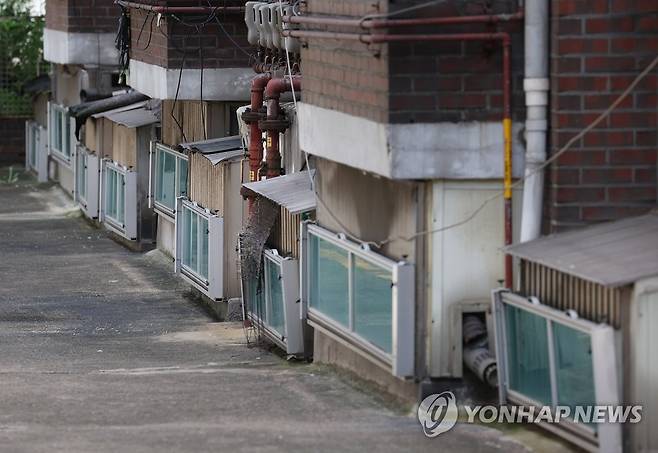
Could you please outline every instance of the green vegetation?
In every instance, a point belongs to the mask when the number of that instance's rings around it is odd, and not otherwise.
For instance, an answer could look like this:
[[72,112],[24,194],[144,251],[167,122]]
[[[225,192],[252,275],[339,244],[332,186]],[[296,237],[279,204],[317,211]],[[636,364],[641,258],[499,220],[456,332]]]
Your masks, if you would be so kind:
[[42,66],[42,47],[44,22],[43,17],[31,17],[29,0],[0,0],[0,116],[18,116],[30,113],[29,96],[24,95],[21,90],[25,82],[39,75],[39,71]]

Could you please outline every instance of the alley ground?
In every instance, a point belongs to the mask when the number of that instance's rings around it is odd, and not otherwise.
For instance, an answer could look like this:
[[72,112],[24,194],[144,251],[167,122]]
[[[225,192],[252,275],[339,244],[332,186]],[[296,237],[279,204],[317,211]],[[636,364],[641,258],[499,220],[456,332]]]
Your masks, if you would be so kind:
[[230,451],[449,451],[474,452],[497,451],[515,452],[526,451],[522,444],[494,429],[462,424],[436,439],[425,439],[415,418],[380,401],[373,391],[366,391],[323,367],[289,363],[259,348],[247,348],[240,325],[213,322],[189,296],[187,287],[173,275],[171,264],[158,252],[132,253],[108,238],[106,233],[85,224],[59,189],[23,181],[11,184],[0,182],[0,451],[68,452]]

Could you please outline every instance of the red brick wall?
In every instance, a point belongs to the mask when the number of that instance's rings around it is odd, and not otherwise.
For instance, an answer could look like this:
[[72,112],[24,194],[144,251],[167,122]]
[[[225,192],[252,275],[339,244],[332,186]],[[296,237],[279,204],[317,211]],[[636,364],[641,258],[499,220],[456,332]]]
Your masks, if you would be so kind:
[[[611,104],[618,96],[658,53],[658,3],[650,1],[624,0],[552,0],[551,109],[551,150],[555,152]],[[641,214],[656,204],[656,166],[658,126],[658,70],[646,78],[608,119],[573,146],[551,169],[548,195],[550,230],[555,231],[579,225]]]
[[[390,123],[451,121],[500,121],[503,111],[502,47],[500,42],[469,42],[450,41],[442,42],[395,43],[389,46],[391,87]],[[512,65],[513,111],[515,119],[524,119],[523,74],[523,25],[522,20],[497,26],[482,25],[441,26],[440,33],[465,33],[503,31],[511,32],[512,42]],[[517,12],[518,1],[514,0],[497,0],[486,2],[462,2],[450,1],[431,8],[426,8],[416,15],[422,17],[435,16],[439,17]],[[437,33],[437,27],[415,27],[394,31],[412,33]],[[395,3],[395,9],[403,8],[419,2],[409,0]]]
[[[365,44],[342,41],[320,40],[314,39],[308,41],[308,47],[302,49],[301,57],[304,82],[303,102],[386,123],[388,117],[389,91],[388,45],[377,46],[370,49]],[[339,15],[349,17],[356,17],[386,11],[387,1],[321,0],[307,0],[307,8],[303,10],[306,14],[329,15]]]
[[[486,120],[500,120],[502,113],[502,49],[499,44],[476,42],[446,42],[398,43],[368,46],[362,43],[308,39],[308,48],[302,49],[302,69],[304,77],[304,102],[379,121],[396,123],[417,122]],[[419,3],[415,1],[373,2],[346,0],[308,0],[307,14],[357,17],[380,13],[388,9],[392,11]],[[463,2],[452,1],[414,13],[417,16],[446,16],[504,12],[515,12],[516,0],[496,0],[486,9],[481,2],[473,2],[465,7]],[[522,23],[503,25],[499,28],[513,33],[513,78],[515,114],[517,118],[523,117],[524,105],[522,88],[523,66]],[[441,32],[496,31],[497,27],[477,27],[467,25],[453,28],[442,27]],[[394,31],[413,33],[436,33],[436,27],[423,30],[416,27]],[[331,29],[337,31],[356,31],[352,29]]]
[[46,5],[46,28],[75,33],[95,33],[112,32],[116,31],[120,9],[114,2],[114,0],[47,0]]
[[[132,9],[131,13],[131,58],[140,61],[168,68],[181,68],[185,56],[185,68],[200,68],[203,59],[203,68],[232,68],[249,66],[249,59],[226,35],[215,21],[211,21],[197,29],[182,23],[167,15],[163,15],[158,26],[157,16],[153,13]],[[234,13],[223,16],[219,15],[223,27],[240,46],[247,51],[251,50],[246,38],[247,31],[243,15]],[[179,16],[185,23],[203,22],[204,16]]]

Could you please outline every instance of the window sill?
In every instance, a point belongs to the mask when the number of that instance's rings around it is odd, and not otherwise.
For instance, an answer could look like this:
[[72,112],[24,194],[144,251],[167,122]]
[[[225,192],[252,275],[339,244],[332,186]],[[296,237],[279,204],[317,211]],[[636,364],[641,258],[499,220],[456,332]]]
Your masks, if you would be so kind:
[[56,149],[50,148],[51,153],[50,154],[57,162],[62,164],[69,169],[73,169],[72,162],[72,158],[71,156],[67,156]]

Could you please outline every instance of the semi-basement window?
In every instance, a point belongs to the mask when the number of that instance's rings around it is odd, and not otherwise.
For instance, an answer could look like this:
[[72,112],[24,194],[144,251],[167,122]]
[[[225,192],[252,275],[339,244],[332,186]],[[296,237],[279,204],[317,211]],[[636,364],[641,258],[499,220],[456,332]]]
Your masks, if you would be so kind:
[[176,211],[176,271],[189,281],[205,294],[214,299],[221,299],[223,295],[223,219],[207,210],[181,197],[178,201],[178,207]]
[[98,217],[98,201],[99,179],[99,161],[97,156],[91,153],[84,145],[78,144],[75,160],[76,162],[75,173],[76,177],[75,194],[76,200],[86,216],[93,219]]
[[176,198],[187,195],[188,169],[188,160],[187,156],[163,145],[159,143],[155,143],[155,154],[154,165],[151,173],[154,184],[153,191],[153,196],[155,208],[160,212],[173,217],[176,204]]
[[304,351],[302,322],[300,316],[299,297],[299,260],[280,256],[275,250],[265,250],[263,254],[263,267],[260,281],[252,280],[247,283],[248,287],[244,291],[250,318],[262,328],[265,335],[290,355],[301,355]]
[[306,252],[305,251],[307,284],[308,318],[311,323],[333,335],[338,335],[364,354],[390,369],[394,375],[401,377],[413,375],[414,352],[414,267],[407,262],[396,262],[315,225],[307,225]]
[[71,158],[71,123],[67,108],[60,105],[51,103],[49,112],[50,134],[50,150],[53,151],[53,155],[68,163]]
[[103,175],[103,221],[109,228],[130,240],[137,240],[137,204],[136,173],[122,166],[109,161],[105,161]]
[[611,442],[620,439],[619,425],[574,423],[573,416],[578,406],[588,407],[618,403],[619,397],[617,388],[614,331],[610,325],[593,323],[529,300],[506,291],[499,291],[494,294],[496,337],[496,346],[499,363],[499,374],[501,403],[537,406],[567,406],[571,408],[571,420],[562,424],[565,429],[589,444],[596,444],[605,440]]

